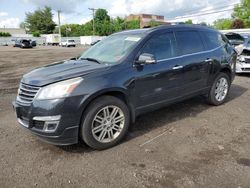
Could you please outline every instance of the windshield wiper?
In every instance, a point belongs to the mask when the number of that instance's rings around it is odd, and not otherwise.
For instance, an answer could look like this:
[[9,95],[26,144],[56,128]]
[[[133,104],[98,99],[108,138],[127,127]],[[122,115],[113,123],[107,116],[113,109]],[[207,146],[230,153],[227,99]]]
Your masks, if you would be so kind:
[[98,60],[94,58],[90,58],[88,57],[86,58],[80,58],[80,60],[85,60],[95,62],[99,64],[100,64],[102,63]]

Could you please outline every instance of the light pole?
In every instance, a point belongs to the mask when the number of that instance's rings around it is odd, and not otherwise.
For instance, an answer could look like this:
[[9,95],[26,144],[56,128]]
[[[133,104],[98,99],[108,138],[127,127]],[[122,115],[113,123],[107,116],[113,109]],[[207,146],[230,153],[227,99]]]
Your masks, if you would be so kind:
[[95,35],[95,22],[94,24],[95,11],[98,10],[94,8],[90,8],[88,9],[92,11],[93,19],[93,35]]
[[60,16],[60,12],[62,11],[58,10],[57,13],[58,11],[58,20],[59,34],[60,38],[61,36],[61,29]]

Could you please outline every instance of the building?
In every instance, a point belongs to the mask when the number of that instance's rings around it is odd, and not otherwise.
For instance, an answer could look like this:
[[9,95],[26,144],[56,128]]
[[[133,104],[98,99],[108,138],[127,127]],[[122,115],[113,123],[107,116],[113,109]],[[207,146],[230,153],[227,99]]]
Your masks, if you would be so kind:
[[0,32],[6,32],[12,34],[10,35],[15,37],[16,36],[25,35],[26,33],[25,29],[17,28],[0,28]]
[[168,25],[171,23],[166,22],[164,18],[165,17],[160,15],[144,14],[138,14],[136,15],[132,14],[128,16],[124,19],[127,21],[138,20],[140,20],[140,28],[143,28],[151,26],[152,22],[159,23],[157,24],[164,25]]

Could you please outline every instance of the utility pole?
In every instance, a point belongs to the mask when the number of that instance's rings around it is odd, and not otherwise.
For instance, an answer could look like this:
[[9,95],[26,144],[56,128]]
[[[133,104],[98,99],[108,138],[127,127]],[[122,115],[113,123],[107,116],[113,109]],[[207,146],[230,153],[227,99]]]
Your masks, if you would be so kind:
[[60,16],[60,12],[62,11],[58,10],[57,13],[58,11],[58,21],[59,33],[61,39],[61,29]]
[[90,8],[88,9],[92,11],[93,19],[93,35],[95,35],[95,21],[94,23],[95,11],[98,10],[94,8]]

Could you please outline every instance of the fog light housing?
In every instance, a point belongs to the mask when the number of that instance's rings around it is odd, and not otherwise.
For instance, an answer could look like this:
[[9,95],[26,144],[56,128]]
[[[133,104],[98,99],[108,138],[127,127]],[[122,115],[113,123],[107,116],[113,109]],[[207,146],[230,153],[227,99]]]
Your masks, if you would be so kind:
[[40,131],[44,132],[51,133],[55,132],[59,124],[61,116],[59,115],[57,116],[48,116],[34,117],[33,119],[34,127]]

